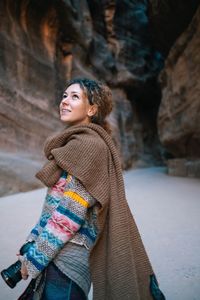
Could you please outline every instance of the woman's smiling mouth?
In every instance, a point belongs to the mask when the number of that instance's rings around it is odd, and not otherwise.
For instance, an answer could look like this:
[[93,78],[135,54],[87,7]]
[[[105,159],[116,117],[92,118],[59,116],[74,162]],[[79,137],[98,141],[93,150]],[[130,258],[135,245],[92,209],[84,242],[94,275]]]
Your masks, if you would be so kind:
[[67,109],[61,109],[61,114],[65,114],[71,112],[71,110]]

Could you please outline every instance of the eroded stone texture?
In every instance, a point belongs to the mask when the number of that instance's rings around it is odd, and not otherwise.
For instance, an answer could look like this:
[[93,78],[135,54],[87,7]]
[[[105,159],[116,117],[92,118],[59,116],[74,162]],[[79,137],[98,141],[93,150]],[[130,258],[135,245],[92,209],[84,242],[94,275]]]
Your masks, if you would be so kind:
[[177,158],[200,158],[200,80],[199,82],[200,74],[200,10],[199,8],[192,22],[187,30],[181,36],[177,41],[175,45],[172,49],[166,62],[164,70],[161,75],[162,93],[162,99],[159,111],[158,122],[159,133],[161,141],[170,152]]
[[1,161],[0,165],[1,175],[1,190],[0,194],[8,194],[19,191],[23,191],[41,186],[40,182],[34,178],[34,174],[41,166],[43,143],[47,136],[62,126],[58,120],[56,102],[56,98],[64,78],[63,73],[68,68],[60,64],[60,58],[56,55],[58,29],[57,14],[56,9],[49,3],[47,9],[47,1],[39,4],[35,1],[0,1],[0,24],[1,28],[0,35],[0,90],[1,112],[0,116],[1,126],[1,151],[0,155]]
[[134,126],[136,122],[137,118],[131,106],[131,104],[123,90],[119,89],[115,89],[113,92],[113,96],[115,100],[113,111],[109,118],[109,121],[112,126],[113,134],[114,139],[121,155],[122,165],[124,169],[132,167],[134,163],[138,158],[139,138],[137,140],[134,131]]
[[18,1],[14,2],[8,1],[1,1],[1,21],[0,44],[1,61],[0,66],[0,86],[1,108],[1,121],[2,125],[1,132],[1,145],[4,150],[13,151],[23,151],[41,155],[41,145],[48,134],[55,130],[55,128],[60,126],[56,110],[55,103],[58,86],[63,69],[62,64],[57,74],[54,65],[58,64],[56,54],[56,36],[58,29],[54,8],[49,7],[49,11],[46,11],[46,4],[40,7],[32,5],[27,1]]

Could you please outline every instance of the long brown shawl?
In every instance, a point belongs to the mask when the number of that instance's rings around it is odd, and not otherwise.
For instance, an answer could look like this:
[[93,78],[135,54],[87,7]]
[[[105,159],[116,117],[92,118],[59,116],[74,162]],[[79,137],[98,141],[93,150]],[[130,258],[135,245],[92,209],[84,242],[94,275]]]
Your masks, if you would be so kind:
[[90,257],[91,274],[93,283],[93,299],[98,300],[144,300],[153,299],[150,293],[149,285],[150,283],[150,274],[154,274],[146,253],[137,228],[127,203],[124,190],[124,186],[120,161],[115,147],[110,136],[105,131],[102,127],[94,124],[89,125],[73,126],[54,136],[48,139],[45,144],[45,154],[49,161],[46,164],[36,175],[46,186],[52,186],[59,178],[62,169],[78,178],[93,197],[97,199],[101,207],[98,214],[99,236],[97,241],[91,252]]

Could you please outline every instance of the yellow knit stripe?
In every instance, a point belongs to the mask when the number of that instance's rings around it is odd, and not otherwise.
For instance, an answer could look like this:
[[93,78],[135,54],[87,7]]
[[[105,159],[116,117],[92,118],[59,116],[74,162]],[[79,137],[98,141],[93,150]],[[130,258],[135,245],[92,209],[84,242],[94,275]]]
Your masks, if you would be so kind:
[[69,190],[69,191],[64,192],[64,195],[69,197],[71,198],[83,206],[87,208],[88,206],[89,208],[89,203],[83,198],[78,194],[75,192]]
[[72,180],[72,176],[69,174],[68,173],[66,180],[67,184],[68,183]]
[[69,174],[68,174],[65,180],[66,180],[67,184],[68,183],[72,180],[72,176]]

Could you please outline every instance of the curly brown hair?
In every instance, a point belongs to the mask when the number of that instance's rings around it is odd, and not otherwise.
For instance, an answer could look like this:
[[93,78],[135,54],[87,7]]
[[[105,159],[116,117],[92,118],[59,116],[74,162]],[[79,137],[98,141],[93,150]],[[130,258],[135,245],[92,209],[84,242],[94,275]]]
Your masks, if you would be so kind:
[[86,78],[76,78],[71,80],[67,83],[67,84],[66,88],[73,84],[79,84],[80,87],[83,91],[88,99],[89,103],[92,105],[96,104],[98,109],[97,108],[97,112],[91,119],[92,123],[93,123],[97,124],[101,126],[109,133],[111,133],[111,129],[109,124],[107,120],[106,121],[107,116],[111,113],[113,106],[112,95],[111,91],[108,86],[107,86],[101,82],[98,82],[94,80]]

